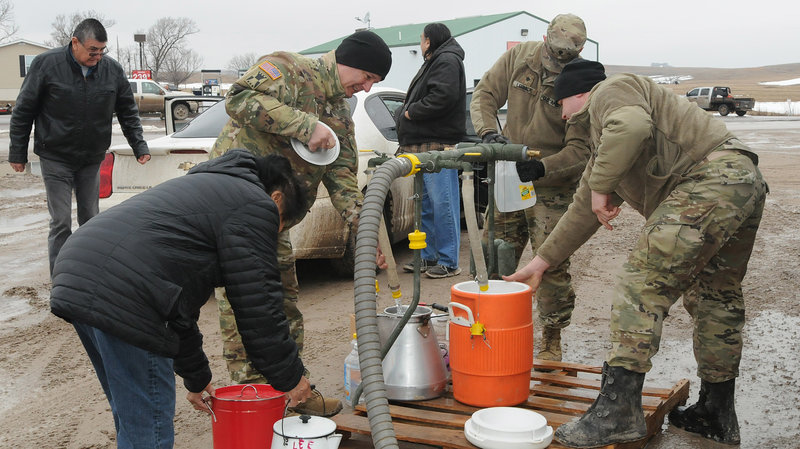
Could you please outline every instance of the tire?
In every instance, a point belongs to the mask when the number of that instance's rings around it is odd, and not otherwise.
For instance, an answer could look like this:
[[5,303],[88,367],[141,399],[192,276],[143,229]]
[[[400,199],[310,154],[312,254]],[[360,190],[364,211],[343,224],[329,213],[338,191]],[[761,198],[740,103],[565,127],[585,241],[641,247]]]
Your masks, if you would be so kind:
[[737,109],[736,114],[741,117],[745,115],[747,111],[743,110],[738,110]]
[[729,114],[730,110],[728,105],[726,104],[722,104],[718,107],[718,111],[721,116],[726,116]]
[[172,106],[172,111],[174,119],[179,120],[184,120],[188,118],[190,114],[190,109],[187,103],[179,103]]

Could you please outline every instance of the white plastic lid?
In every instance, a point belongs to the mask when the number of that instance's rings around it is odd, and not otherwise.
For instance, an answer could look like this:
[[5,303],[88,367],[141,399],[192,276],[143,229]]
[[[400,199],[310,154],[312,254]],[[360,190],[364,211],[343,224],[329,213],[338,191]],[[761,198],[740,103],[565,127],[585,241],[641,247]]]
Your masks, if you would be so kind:
[[476,411],[465,424],[465,435],[469,441],[481,448],[487,449],[504,448],[524,448],[528,449],[543,448],[551,443],[553,436],[552,426],[547,426],[547,420],[540,414],[528,409],[512,407],[493,407]]
[[340,152],[340,144],[338,138],[331,128],[319,120],[318,125],[322,126],[334,135],[335,143],[334,147],[329,149],[320,149],[314,152],[310,151],[307,146],[295,138],[291,138],[291,144],[294,150],[301,158],[310,163],[316,165],[328,165],[336,160]]

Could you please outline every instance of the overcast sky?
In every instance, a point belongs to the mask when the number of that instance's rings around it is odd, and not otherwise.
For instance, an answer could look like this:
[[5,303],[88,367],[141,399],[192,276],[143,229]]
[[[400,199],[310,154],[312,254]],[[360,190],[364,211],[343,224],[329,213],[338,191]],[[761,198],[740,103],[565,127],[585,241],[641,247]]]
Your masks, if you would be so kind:
[[190,37],[190,47],[204,58],[203,69],[220,69],[225,67],[232,56],[251,52],[259,55],[276,50],[298,51],[349,34],[364,25],[355,19],[369,12],[372,27],[377,28],[414,23],[424,23],[480,15],[525,11],[548,21],[559,13],[570,12],[581,16],[587,24],[588,36],[599,43],[600,60],[605,64],[647,66],[653,63],[665,63],[677,67],[704,67],[739,68],[800,62],[800,35],[797,31],[799,6],[795,0],[727,0],[723,1],[691,0],[569,0],[541,2],[512,0],[411,0],[397,1],[327,0],[227,1],[143,0],[117,1],[82,0],[77,2],[49,0],[11,0],[19,31],[16,37],[36,42],[47,41],[56,15],[94,9],[117,23],[107,29],[111,47],[134,45],[132,34],[145,31],[161,17],[189,17],[197,23],[200,32]]

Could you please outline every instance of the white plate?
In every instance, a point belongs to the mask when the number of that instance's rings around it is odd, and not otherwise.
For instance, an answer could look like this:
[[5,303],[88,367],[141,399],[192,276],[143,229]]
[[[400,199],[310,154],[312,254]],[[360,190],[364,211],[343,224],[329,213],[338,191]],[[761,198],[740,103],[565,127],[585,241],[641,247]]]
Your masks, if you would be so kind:
[[546,419],[541,415],[531,410],[511,407],[494,407],[479,410],[473,414],[471,418],[467,420],[464,427],[467,440],[481,449],[541,449],[547,447],[552,441],[554,433],[552,427],[546,425]]
[[301,158],[310,163],[316,165],[327,165],[336,160],[340,152],[340,144],[338,138],[331,128],[323,122],[319,121],[318,124],[322,126],[330,132],[334,136],[335,142],[335,147],[328,149],[320,149],[315,152],[310,151],[307,146],[295,138],[291,138],[291,143],[294,150]]

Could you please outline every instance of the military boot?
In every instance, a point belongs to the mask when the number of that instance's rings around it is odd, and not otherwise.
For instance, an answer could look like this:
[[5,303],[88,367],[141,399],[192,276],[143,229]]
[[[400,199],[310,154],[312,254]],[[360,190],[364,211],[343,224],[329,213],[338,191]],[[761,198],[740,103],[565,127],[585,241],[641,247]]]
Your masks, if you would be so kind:
[[543,327],[542,332],[542,336],[540,348],[536,358],[543,360],[554,361],[562,361],[561,338],[561,328]]
[[308,415],[326,417],[334,416],[342,410],[342,404],[339,400],[332,398],[326,398],[319,394],[315,394],[315,395],[294,407],[289,408],[290,411],[303,415]]
[[678,407],[669,413],[669,422],[679,428],[725,444],[736,445],[740,444],[740,432],[734,403],[735,379],[719,383],[713,383],[702,381],[698,402],[688,407]]
[[621,367],[612,367],[605,363],[603,367],[603,371],[599,396],[583,416],[577,420],[561,425],[555,433],[555,438],[564,446],[576,448],[590,448],[639,440],[647,436],[647,428],[642,407],[641,396],[645,374],[633,372]]

